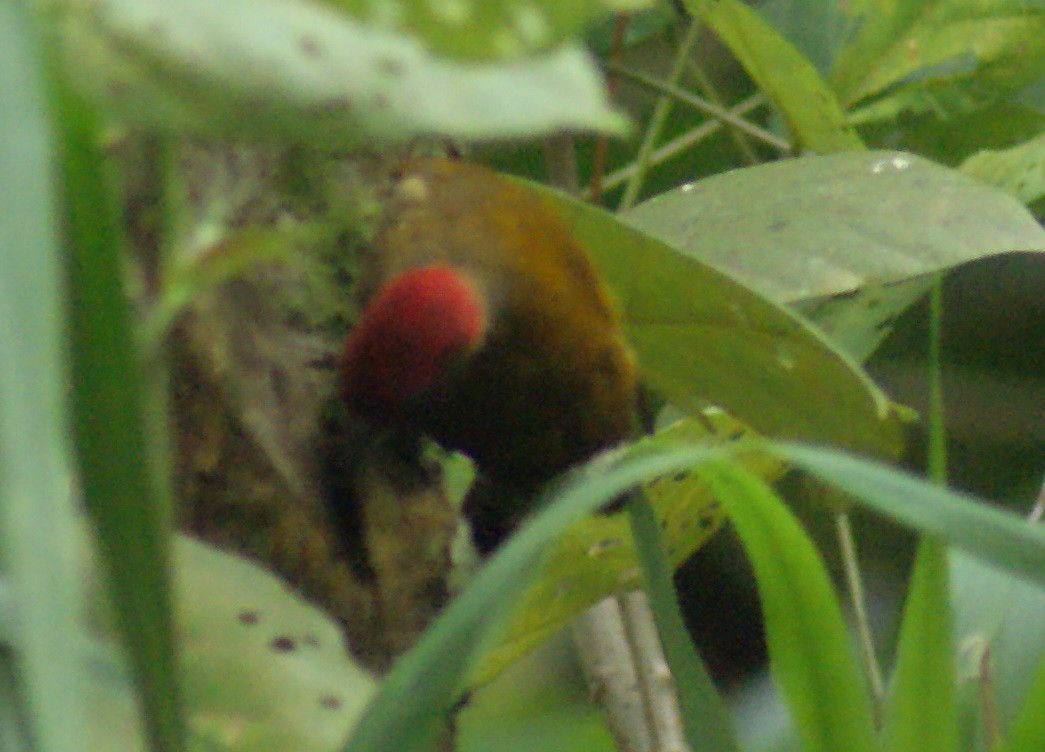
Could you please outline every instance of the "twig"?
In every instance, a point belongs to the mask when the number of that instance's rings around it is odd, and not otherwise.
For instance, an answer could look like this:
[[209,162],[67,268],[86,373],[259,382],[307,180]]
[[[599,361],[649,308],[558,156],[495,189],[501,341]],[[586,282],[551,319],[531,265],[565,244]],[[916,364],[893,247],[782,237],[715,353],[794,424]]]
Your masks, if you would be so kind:
[[[633,205],[639,193],[650,164],[650,157],[657,139],[662,131],[665,120],[670,113],[673,102],[672,98],[663,94],[656,103],[634,161],[636,168],[628,181],[618,205],[618,211],[622,211]],[[693,18],[690,23],[676,53],[676,57],[669,75],[669,82],[674,85],[681,77],[693,46],[700,33],[701,25],[699,19]]]
[[611,597],[603,600],[575,619],[571,628],[578,655],[592,698],[606,710],[607,726],[620,752],[648,752],[653,749],[653,730],[648,713],[642,685],[624,624],[622,604],[618,598]]
[[629,635],[648,707],[647,710],[657,744],[656,749],[662,752],[682,752],[688,749],[673,676],[664,654],[646,593],[639,591],[626,594],[622,599],[624,609],[624,623]]
[[573,195],[577,195],[580,189],[579,184],[575,144],[572,134],[561,133],[545,138],[543,149],[547,182]]
[[[690,70],[696,78],[697,84],[704,96],[713,104],[721,107],[725,106],[724,101],[715,86],[712,80],[696,60],[690,58],[689,63]],[[744,132],[731,125],[726,127],[732,139],[748,164],[755,164],[759,162],[758,156],[749,140]]]
[[[689,752],[685,743],[674,741],[684,739],[681,715],[670,670],[663,654],[653,617],[641,593],[642,601],[630,603],[620,597],[608,597],[574,620],[572,630],[580,662],[587,679],[591,696],[606,710],[607,725],[621,752]],[[572,137],[566,136],[561,140],[545,143],[545,157],[549,164],[548,174],[556,176],[558,187],[568,189],[577,184],[575,161],[565,152],[573,152]],[[556,158],[563,160],[557,164],[549,163]]]
[[981,721],[987,750],[996,750],[1000,744],[1002,736],[995,694],[996,689],[991,668],[991,653],[990,644],[985,641],[978,657],[977,666],[977,683],[981,716]]
[[834,515],[841,551],[845,577],[856,624],[858,637],[868,682],[871,691],[876,725],[880,722],[885,693],[881,670],[877,659],[866,607],[866,600],[853,536],[848,515],[844,512]]
[[666,83],[645,74],[607,60],[603,65],[605,69],[673,98],[708,115],[731,125],[760,141],[783,153],[789,153],[793,146],[787,141],[774,134],[739,117],[726,108],[715,105],[700,97],[675,86]]
[[[603,190],[602,180],[605,170],[608,153],[608,137],[602,133],[596,140],[592,164],[592,173],[590,183],[589,192],[594,203],[600,203]],[[623,53],[624,37],[630,18],[630,14],[621,12],[615,15],[612,44],[610,54],[610,62],[618,64]],[[608,74],[606,84],[607,93],[612,102],[615,97],[618,87],[617,77]]]
[[[650,166],[660,164],[680,154],[724,127],[723,122],[718,120],[710,120],[665,144],[653,152],[649,161]],[[638,168],[637,164],[633,163],[608,175],[603,181],[603,189],[608,190],[623,184]],[[767,103],[764,94],[758,93],[741,102],[729,111],[735,115],[744,115]],[[591,198],[590,193],[587,198]]]

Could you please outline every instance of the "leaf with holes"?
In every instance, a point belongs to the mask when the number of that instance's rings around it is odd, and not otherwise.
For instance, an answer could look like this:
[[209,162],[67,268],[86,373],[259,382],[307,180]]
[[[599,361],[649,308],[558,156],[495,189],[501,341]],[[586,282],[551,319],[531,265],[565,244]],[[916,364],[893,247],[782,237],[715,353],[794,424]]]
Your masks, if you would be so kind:
[[62,22],[56,30],[70,71],[81,85],[129,123],[163,131],[243,138],[274,137],[312,145],[342,146],[436,134],[455,138],[483,139],[524,136],[559,129],[597,129],[620,132],[625,121],[609,107],[602,80],[589,56],[577,47],[563,46],[531,58],[499,64],[458,63],[434,56],[409,37],[363,25],[334,10],[303,0],[183,0],[175,4],[160,0],[53,0]]
[[[538,576],[520,601],[499,644],[486,655],[470,680],[481,685],[568,623],[570,619],[608,595],[641,587],[641,574],[626,513],[594,516],[572,526],[545,557]],[[683,472],[673,477],[658,479],[647,486],[647,493],[661,524],[663,541],[673,567],[683,563],[718,530],[724,519],[723,511],[696,472]],[[770,482],[784,474],[784,463],[757,448],[759,439],[750,429],[719,410],[709,410],[703,421],[685,418],[656,433],[662,439],[726,448],[736,452],[747,469]]]
[[[348,657],[341,629],[330,618],[293,593],[286,584],[257,565],[180,535],[175,544],[176,615],[180,639],[189,736],[195,748],[268,752],[329,752],[343,742],[376,690],[376,681]],[[136,733],[134,702],[121,662],[103,640],[96,642],[90,658],[95,690],[92,695],[91,749],[101,752],[123,752],[142,748]],[[108,635],[105,613],[95,614],[96,634]]]
[[650,4],[649,0],[522,0],[397,0],[374,3],[370,0],[324,0],[330,5],[341,8],[368,24],[380,29],[408,33],[416,37],[429,49],[446,56],[468,59],[512,58],[550,48],[582,32],[587,24],[604,14],[636,10]]

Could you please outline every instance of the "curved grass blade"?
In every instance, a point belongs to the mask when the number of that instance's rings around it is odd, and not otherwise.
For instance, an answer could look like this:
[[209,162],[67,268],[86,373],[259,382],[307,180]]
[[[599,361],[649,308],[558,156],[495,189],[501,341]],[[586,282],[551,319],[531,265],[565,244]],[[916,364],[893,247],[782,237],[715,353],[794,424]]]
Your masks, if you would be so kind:
[[5,609],[0,622],[0,749],[20,750],[31,744],[36,752],[65,752],[83,748],[86,684],[81,658],[79,620],[82,597],[74,560],[68,555],[74,543],[74,507],[70,491],[68,448],[65,433],[68,419],[62,380],[66,373],[60,256],[52,182],[55,157],[34,3],[7,2],[0,4],[0,220],[0,562]]
[[117,217],[100,150],[98,115],[68,88],[56,80],[57,119],[62,129],[63,171],[70,252],[69,287],[72,314],[73,404],[75,439],[86,506],[97,531],[115,609],[142,702],[148,736],[154,752],[175,752],[185,745],[171,609],[168,501],[150,445],[147,380],[136,346],[132,308],[123,285],[124,259],[120,256],[121,240]]
[[1045,748],[1045,660],[1040,665],[1035,681],[1018,716],[1013,725],[1010,737],[997,752],[1034,752]]
[[919,546],[904,612],[894,672],[890,685],[885,709],[882,748],[883,752],[917,752],[922,749],[943,752],[957,749],[958,736],[954,638],[950,600],[947,550],[940,540],[924,537]]
[[976,556],[1033,582],[1045,585],[1045,529],[1029,524],[1018,516],[995,509],[972,497],[946,490],[903,472],[835,450],[789,443],[775,443],[777,448],[785,458],[829,483],[846,492],[863,505],[911,528],[934,535]]
[[754,568],[762,605],[772,673],[790,710],[805,750],[820,752],[870,752],[876,748],[870,699],[853,652],[839,603],[824,564],[809,537],[786,506],[763,481],[738,466],[725,463],[708,463],[700,470],[727,509]]
[[647,592],[662,644],[675,682],[687,740],[692,749],[708,752],[739,752],[739,746],[729,711],[713,684],[709,674],[687,631],[673,584],[671,567],[661,541],[660,528],[652,506],[644,496],[638,494],[628,502],[628,510],[637,552],[645,574]]

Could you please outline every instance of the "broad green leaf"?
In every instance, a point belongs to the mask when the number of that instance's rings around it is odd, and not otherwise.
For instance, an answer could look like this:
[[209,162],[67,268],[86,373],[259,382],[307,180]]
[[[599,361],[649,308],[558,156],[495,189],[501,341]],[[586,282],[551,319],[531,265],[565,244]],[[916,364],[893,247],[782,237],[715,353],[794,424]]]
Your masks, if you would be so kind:
[[1024,204],[1029,204],[1045,196],[1045,132],[1030,141],[1008,149],[983,151],[965,160],[959,168],[962,172],[1012,195]]
[[1045,232],[1020,203],[959,173],[915,156],[890,151],[797,159],[738,170],[686,185],[645,202],[624,214],[624,220],[693,257],[722,268],[778,303],[792,305],[816,322],[842,349],[860,361],[868,357],[889,332],[895,318],[930,288],[931,274],[988,255],[1021,250],[1045,250]]
[[[859,24],[855,38],[839,52],[831,80],[841,101],[848,108],[869,97],[888,92],[888,99],[902,104],[879,109],[873,119],[896,115],[901,109],[927,109],[950,100],[950,110],[977,106],[1019,89],[1039,77],[1045,60],[1045,7],[1020,0],[989,0],[974,4],[961,0],[912,0],[884,5],[871,3],[856,20]],[[857,119],[868,120],[873,116],[857,114]]]
[[[484,656],[469,681],[481,686],[567,624],[576,615],[606,596],[642,586],[631,532],[626,515],[617,513],[609,515],[596,515],[574,524],[563,534],[544,557],[538,574],[521,598],[498,645]],[[667,555],[673,568],[682,564],[719,529],[725,514],[696,472],[656,480],[646,486],[646,493],[657,514]],[[732,449],[752,472],[772,482],[784,472],[783,463],[757,448],[760,444],[747,428],[720,411],[710,411],[703,421],[683,419],[656,434],[661,439]]]
[[212,549],[191,539],[179,538],[177,554],[177,609],[179,633],[184,649],[184,669],[188,726],[194,740],[210,747],[231,750],[327,752],[343,741],[375,692],[376,681],[350,659],[340,625],[288,589],[286,583],[245,560]]
[[734,464],[708,463],[700,471],[727,510],[754,569],[763,611],[771,672],[791,713],[805,750],[820,752],[870,752],[876,748],[870,702],[863,678],[853,652],[841,609],[825,566],[810,538],[781,499],[762,481]]
[[0,719],[0,746],[16,750],[31,742],[35,752],[64,752],[83,748],[85,677],[78,662],[77,617],[81,603],[75,562],[64,555],[73,540],[74,501],[70,485],[70,464],[65,433],[69,418],[66,398],[65,317],[61,288],[62,272],[53,178],[57,161],[36,18],[31,2],[0,3],[0,239],[0,584],[5,608],[0,616]]
[[633,11],[650,4],[649,0],[572,0],[568,3],[557,0],[401,0],[375,3],[364,0],[323,0],[329,5],[341,8],[376,28],[389,31],[407,32],[421,40],[425,47],[442,55],[470,59],[511,58],[549,48],[579,33],[585,25],[600,15],[616,11]]
[[664,474],[690,469],[713,451],[700,448],[659,447],[656,441],[646,440],[622,452],[601,455],[567,476],[549,493],[547,506],[518,530],[483,567],[472,582],[431,625],[419,643],[400,658],[380,686],[379,693],[362,718],[346,748],[347,752],[377,752],[392,749],[408,752],[425,749],[435,727],[457,700],[465,679],[492,639],[497,637],[505,617],[549,545],[567,526],[641,482]]
[[[949,117],[937,112],[904,118],[903,141],[905,150],[947,166],[960,168],[961,163],[982,151],[1003,151],[1033,140],[1045,130],[1045,110],[1020,102],[1004,102],[961,116]],[[989,182],[996,187],[1003,187]]]
[[411,38],[363,25],[334,10],[306,0],[182,0],[174,4],[163,0],[50,0],[68,66],[84,87],[108,106],[119,119],[162,131],[254,139],[272,137],[313,145],[339,146],[433,135],[470,139],[516,137],[560,129],[622,130],[624,120],[611,110],[592,60],[578,48],[565,46],[529,59],[498,64],[463,64],[432,56]]
[[954,638],[948,582],[947,548],[939,541],[927,536],[920,543],[906,600],[894,668],[885,709],[882,742],[882,752],[918,752],[923,749],[944,752],[956,750],[958,740]]
[[982,713],[982,691],[986,685],[994,701],[995,720],[1003,736],[1008,736],[1011,728],[1015,744],[1016,727],[1023,725],[1029,731],[1036,723],[1038,744],[1027,749],[1040,748],[1045,738],[1045,724],[1032,720],[1045,718],[1043,694],[1034,699],[1035,683],[1045,678],[1045,588],[1026,582],[959,552],[951,552],[951,575],[955,617],[955,637],[958,650],[960,739],[962,752],[986,752],[984,720]]
[[786,459],[850,495],[855,501],[908,527],[935,536],[960,549],[1031,582],[1045,585],[1045,528],[1032,525],[1012,514],[996,509],[977,499],[941,488],[903,472],[832,449],[781,443],[776,447]]
[[862,141],[847,121],[841,106],[814,66],[756,12],[738,0],[685,0],[685,5],[690,12],[704,20],[726,44],[762,90],[782,114],[799,149],[823,153],[859,150],[864,148]]
[[[243,558],[217,550],[185,536],[178,536],[173,546],[176,616],[184,657],[182,665],[188,735],[192,748],[228,751],[287,752],[330,752],[341,743],[376,690],[376,681],[349,657],[340,625],[294,593],[285,582]],[[88,661],[92,676],[90,749],[99,752],[130,752],[143,749],[131,688],[121,656],[110,648],[112,631],[103,599],[97,599],[91,618],[96,641]]]
[[545,193],[591,255],[599,271],[620,300],[628,340],[637,352],[645,377],[681,409],[698,415],[707,401],[719,405],[760,433],[834,443],[873,453],[893,454],[900,445],[899,426],[890,402],[853,362],[827,342],[808,324],[703,260],[697,259],[627,225],[613,215],[546,189]]
[[163,417],[155,395],[148,388],[157,378],[145,370],[138,347],[135,313],[125,287],[125,265],[112,177],[105,169],[97,113],[65,85],[54,86],[59,103],[56,120],[62,131],[63,160],[62,171],[69,249],[67,276],[71,315],[71,338],[73,430],[85,505],[98,536],[117,618],[140,696],[153,752],[175,752],[184,746],[173,623],[171,619],[168,539],[171,525],[166,471],[156,440],[166,426],[150,423]]

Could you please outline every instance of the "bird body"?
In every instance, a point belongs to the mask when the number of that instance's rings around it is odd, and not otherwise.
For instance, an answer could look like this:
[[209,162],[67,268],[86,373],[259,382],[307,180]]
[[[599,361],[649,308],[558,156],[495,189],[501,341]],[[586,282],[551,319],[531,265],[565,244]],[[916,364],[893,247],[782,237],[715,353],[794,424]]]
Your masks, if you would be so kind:
[[[341,390],[349,407],[375,425],[427,434],[444,446],[470,455],[489,484],[514,489],[513,498],[529,497],[557,473],[632,434],[636,420],[638,376],[610,298],[587,255],[552,208],[520,186],[484,168],[448,160],[430,159],[408,163],[396,185],[387,220],[375,237],[360,286],[364,311],[347,341],[341,365]],[[466,504],[466,514],[492,530],[495,540],[511,527],[523,510],[498,508],[499,501],[487,500]]]

